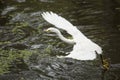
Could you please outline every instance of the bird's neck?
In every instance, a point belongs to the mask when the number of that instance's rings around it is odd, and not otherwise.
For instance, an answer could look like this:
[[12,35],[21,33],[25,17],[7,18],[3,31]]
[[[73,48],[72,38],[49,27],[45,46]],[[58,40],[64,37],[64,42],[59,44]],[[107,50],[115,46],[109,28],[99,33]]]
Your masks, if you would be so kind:
[[72,40],[74,39],[68,39],[63,36],[60,31],[56,33],[61,40],[69,44],[74,44],[76,43]]

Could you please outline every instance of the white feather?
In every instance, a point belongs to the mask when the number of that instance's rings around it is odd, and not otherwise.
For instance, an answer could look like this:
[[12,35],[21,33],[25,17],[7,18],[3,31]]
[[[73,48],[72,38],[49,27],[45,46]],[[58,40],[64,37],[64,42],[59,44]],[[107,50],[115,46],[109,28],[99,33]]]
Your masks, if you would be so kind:
[[65,56],[66,57],[67,57],[79,60],[92,60],[96,58],[96,51],[98,54],[102,54],[102,50],[100,46],[99,46],[95,43],[93,42],[89,39],[82,33],[78,30],[76,26],[74,26],[68,21],[64,18],[60,16],[59,16],[56,14],[52,12],[44,12],[42,15],[43,18],[48,22],[52,24],[56,27],[64,30],[67,31],[68,34],[72,35],[73,39],[76,44],[74,45],[73,49],[70,53],[69,55]]

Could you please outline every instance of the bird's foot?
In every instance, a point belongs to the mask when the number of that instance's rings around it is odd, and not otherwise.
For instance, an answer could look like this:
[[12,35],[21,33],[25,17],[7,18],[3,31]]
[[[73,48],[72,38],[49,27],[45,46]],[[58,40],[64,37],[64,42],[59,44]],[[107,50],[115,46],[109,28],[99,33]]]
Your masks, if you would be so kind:
[[104,55],[100,55],[101,60],[102,64],[102,68],[105,70],[109,70],[110,66],[110,61],[108,59],[104,59],[103,56]]
[[110,66],[110,64],[108,60],[109,59],[103,59],[103,61],[102,65],[105,70],[109,70]]

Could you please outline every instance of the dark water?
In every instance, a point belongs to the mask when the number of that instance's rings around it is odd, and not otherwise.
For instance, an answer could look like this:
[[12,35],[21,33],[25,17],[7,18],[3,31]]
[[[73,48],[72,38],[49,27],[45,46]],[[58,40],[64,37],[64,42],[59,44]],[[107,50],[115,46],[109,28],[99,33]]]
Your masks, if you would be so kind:
[[[0,7],[0,11],[1,15],[0,20],[1,29],[6,30],[8,29],[8,27],[1,27],[4,26],[9,26],[9,29],[11,28],[12,30],[17,23],[24,22],[28,24],[31,29],[37,29],[38,26],[42,26],[41,29],[41,31],[51,26],[53,26],[44,21],[40,14],[44,11],[52,11],[62,16],[68,20],[74,25],[78,27],[86,36],[98,44],[103,48],[103,53],[106,58],[110,58],[111,65],[112,64],[119,64],[120,62],[120,58],[119,60],[120,54],[120,10],[120,1],[118,0],[5,0],[1,0]],[[3,34],[0,34],[1,38],[0,41],[10,41],[14,42],[15,41],[19,41],[19,39],[15,39],[15,37],[22,39],[23,38],[27,36],[28,37],[31,35],[30,30],[25,30],[25,36],[24,34],[22,38],[21,35],[15,35],[11,34],[10,36],[13,38],[3,38],[7,35],[8,35],[5,31]],[[50,40],[54,41],[55,40],[50,37]],[[35,42],[33,43],[37,44],[40,42]],[[118,70],[118,73],[116,74],[120,74]],[[43,43],[46,43],[44,40]],[[42,36],[39,37],[43,38]]]

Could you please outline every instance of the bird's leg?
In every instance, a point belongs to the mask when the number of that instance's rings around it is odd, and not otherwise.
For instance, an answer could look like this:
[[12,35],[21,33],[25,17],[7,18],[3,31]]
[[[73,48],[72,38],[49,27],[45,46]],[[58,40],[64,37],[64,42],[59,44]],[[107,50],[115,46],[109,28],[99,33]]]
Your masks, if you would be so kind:
[[102,66],[104,69],[105,70],[109,70],[110,65],[108,61],[108,59],[104,59],[102,54],[100,54],[100,58],[101,60]]

